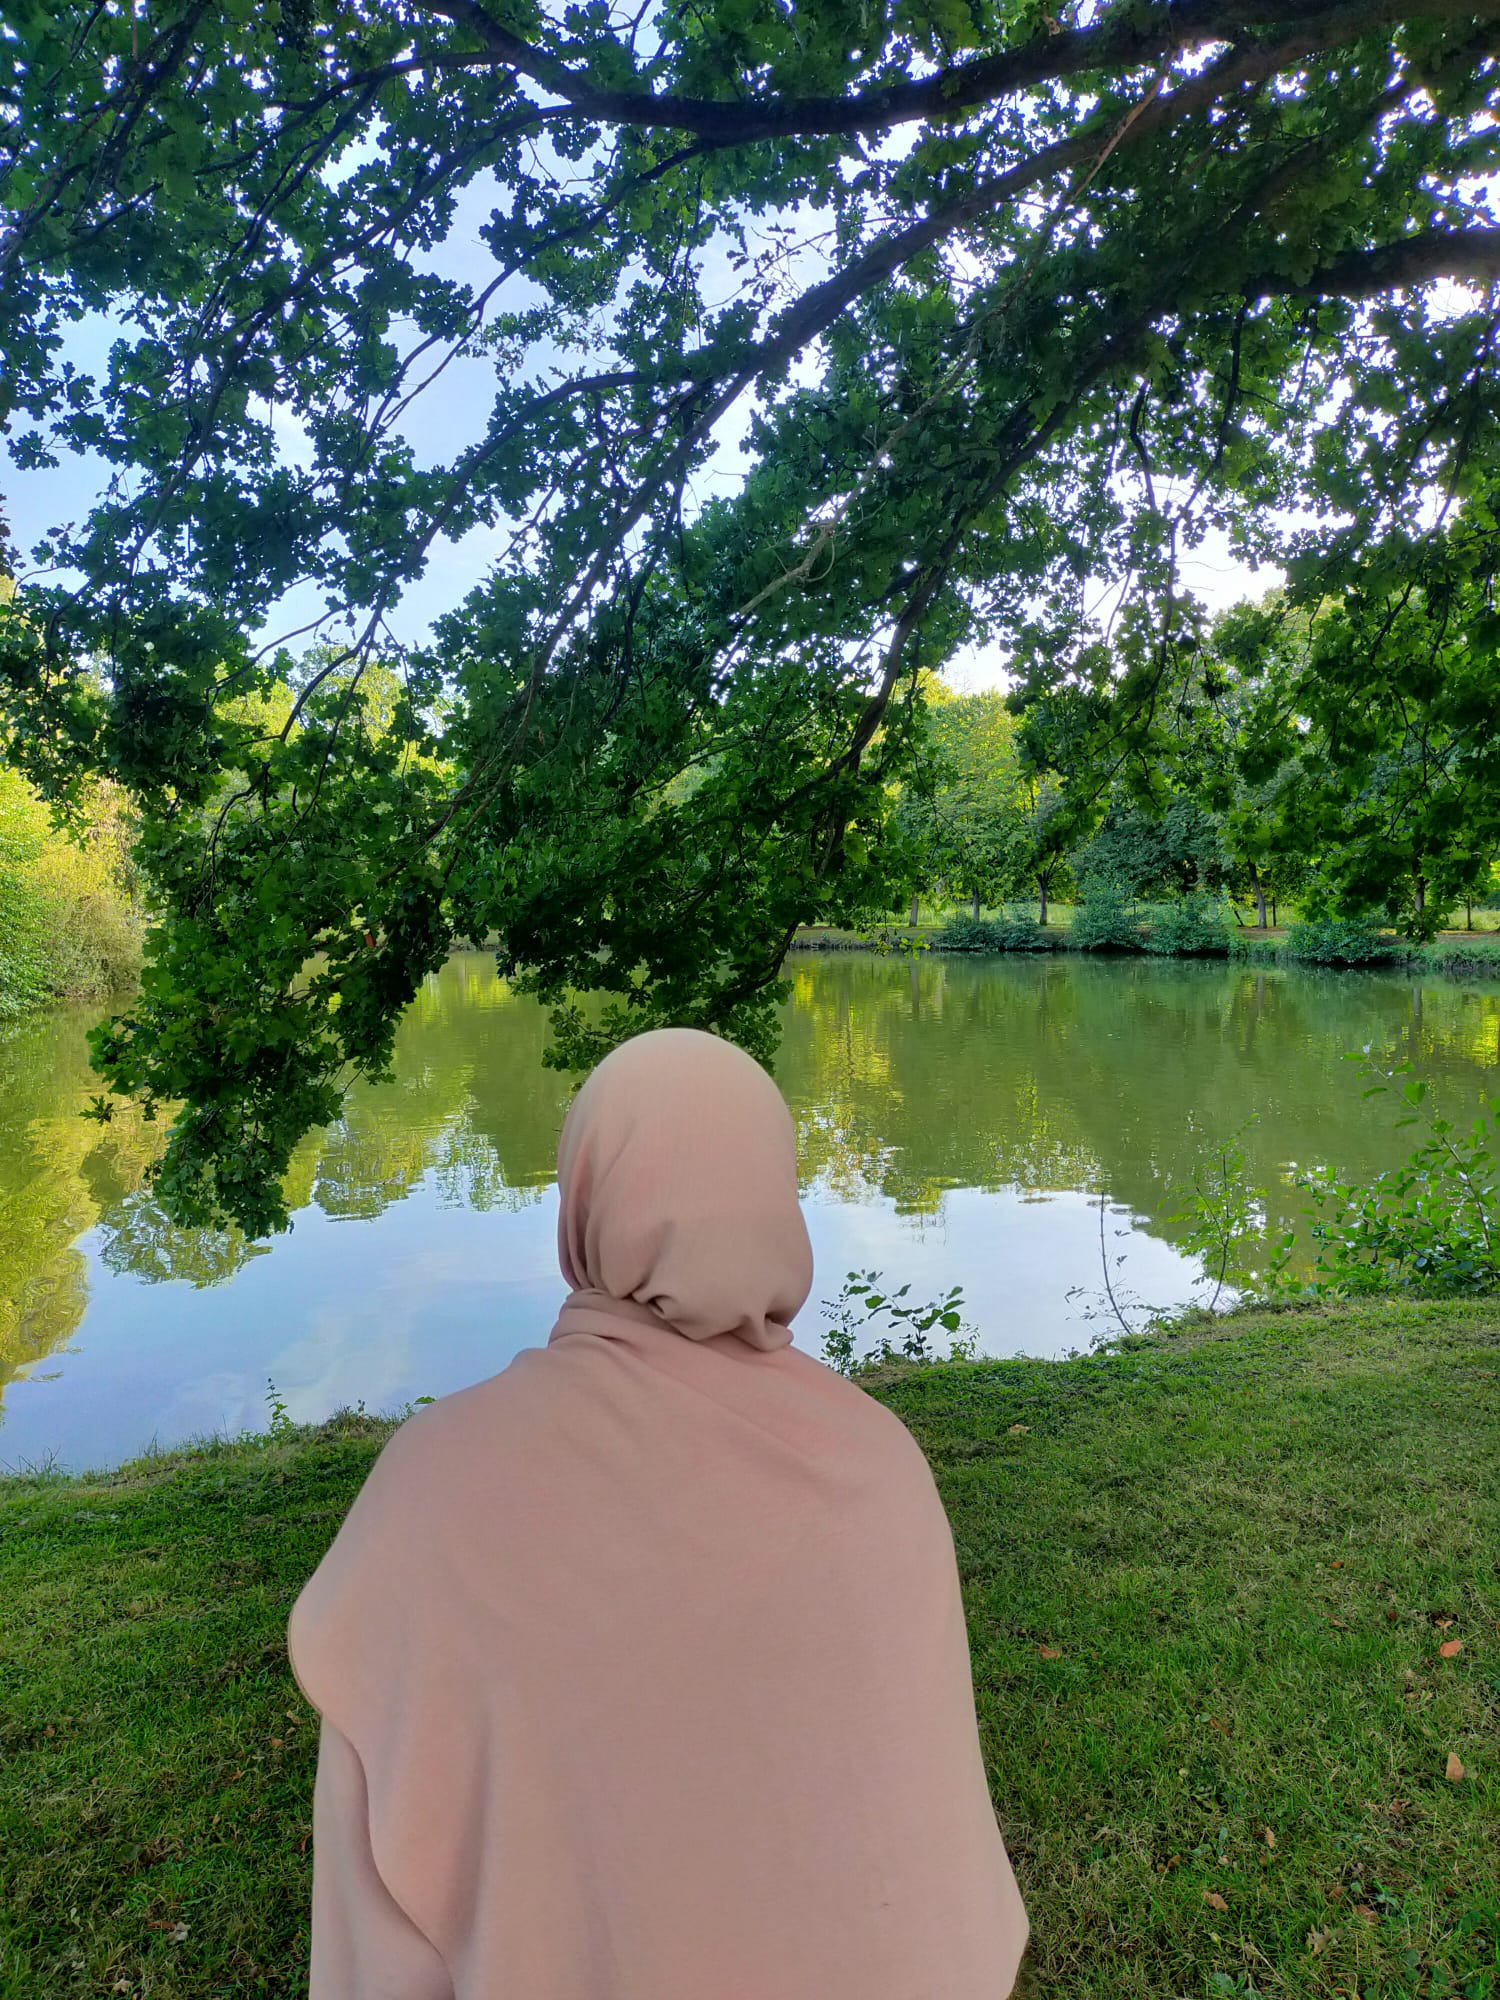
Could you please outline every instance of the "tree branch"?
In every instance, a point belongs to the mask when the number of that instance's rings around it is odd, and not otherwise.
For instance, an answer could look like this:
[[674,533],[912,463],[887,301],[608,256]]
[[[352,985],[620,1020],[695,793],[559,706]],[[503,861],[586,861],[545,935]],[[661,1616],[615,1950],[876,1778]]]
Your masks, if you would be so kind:
[[1244,296],[1249,299],[1269,296],[1367,298],[1386,291],[1407,289],[1443,276],[1485,285],[1500,278],[1500,228],[1419,232],[1373,249],[1344,253],[1300,283],[1283,274],[1267,274],[1245,281]]
[[473,32],[498,64],[528,78],[600,123],[688,130],[720,146],[784,137],[810,137],[879,132],[920,119],[949,119],[1041,83],[1087,72],[1136,68],[1218,42],[1242,43],[1253,30],[1268,29],[1295,38],[1312,34],[1311,48],[1347,43],[1409,19],[1490,18],[1500,11],[1491,0],[1341,0],[1341,4],[1298,5],[1295,0],[1186,0],[1133,12],[1117,6],[1100,25],[1039,35],[1020,47],[939,70],[929,77],[842,97],[712,100],[601,88],[565,61],[502,27],[476,0],[415,0],[417,4]]

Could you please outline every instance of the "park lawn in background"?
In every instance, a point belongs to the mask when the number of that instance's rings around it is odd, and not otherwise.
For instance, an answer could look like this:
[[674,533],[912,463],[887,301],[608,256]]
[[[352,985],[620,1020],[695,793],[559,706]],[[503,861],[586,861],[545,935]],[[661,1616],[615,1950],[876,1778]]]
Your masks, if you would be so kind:
[[[926,1449],[950,1514],[964,1583],[982,1738],[996,1802],[1034,1920],[1033,1992],[1082,2000],[1224,1995],[1500,1997],[1500,1305],[1379,1302],[1203,1319],[1102,1357],[941,1365],[870,1378]],[[390,1426],[360,1415],[280,1436],[146,1459],[106,1476],[0,1481],[0,2000],[197,2000],[303,1992],[315,1723],[289,1678],[282,1635],[291,1600],[327,1545]]]

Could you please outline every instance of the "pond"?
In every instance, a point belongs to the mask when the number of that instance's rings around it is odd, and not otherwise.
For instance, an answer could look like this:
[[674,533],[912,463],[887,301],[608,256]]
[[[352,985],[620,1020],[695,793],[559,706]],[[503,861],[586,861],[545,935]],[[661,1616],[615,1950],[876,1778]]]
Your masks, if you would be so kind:
[[[805,1201],[820,1274],[796,1337],[818,1354],[825,1301],[850,1269],[875,1269],[922,1300],[958,1283],[984,1353],[1059,1356],[1114,1328],[1102,1308],[1103,1266],[1136,1312],[1205,1296],[1176,1215],[1215,1142],[1241,1128],[1249,1178],[1269,1188],[1272,1219],[1293,1218],[1304,1199],[1286,1184],[1291,1169],[1318,1163],[1364,1178],[1402,1158],[1412,1143],[1387,1099],[1365,1100],[1345,1050],[1411,1057],[1444,1109],[1470,1114],[1493,1079],[1500,1046],[1500,990],[1383,974],[1321,973],[1190,962],[920,958],[796,954],[777,1075],[798,1119]],[[542,1066],[543,1014],[500,981],[487,954],[461,954],[429,980],[400,1027],[396,1081],[354,1091],[340,1122],[303,1143],[289,1180],[295,1227],[269,1244],[169,1227],[141,1187],[161,1132],[127,1112],[105,1129],[78,1116],[99,1085],[87,1068],[85,1034],[97,1009],[61,1008],[22,1023],[0,1041],[0,1465],[98,1466],[197,1434],[265,1427],[269,1378],[294,1420],[314,1420],[347,1403],[380,1410],[477,1381],[547,1334],[562,1288],[555,1267],[553,1153],[571,1085]]]

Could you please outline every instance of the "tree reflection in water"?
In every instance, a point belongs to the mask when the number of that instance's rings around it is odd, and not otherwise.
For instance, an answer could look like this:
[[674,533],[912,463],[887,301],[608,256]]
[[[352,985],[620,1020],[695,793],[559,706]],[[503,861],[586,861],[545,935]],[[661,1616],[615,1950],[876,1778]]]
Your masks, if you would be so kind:
[[[882,1216],[941,1217],[950,1190],[1017,1190],[1031,1198],[1099,1188],[1156,1238],[1178,1235],[1171,1218],[1210,1146],[1257,1114],[1242,1141],[1251,1178],[1272,1189],[1271,1222],[1282,1227],[1300,1205],[1284,1181],[1289,1166],[1326,1161],[1346,1176],[1369,1177],[1403,1155],[1409,1142],[1380,1101],[1365,1103],[1342,1052],[1364,1046],[1413,1061],[1445,1108],[1461,1116],[1476,1105],[1500,1046],[1500,992],[1380,974],[1317,973],[1142,961],[893,959],[804,953],[791,960],[793,990],[776,1074],[797,1115],[804,1183],[817,1202],[871,1210],[871,1228],[892,1234],[885,1264],[900,1268],[899,1230]],[[442,1207],[490,1211],[533,1205],[551,1183],[556,1140],[572,1084],[541,1065],[545,1018],[498,979],[487,954],[462,954],[425,985],[399,1029],[394,1083],[354,1089],[341,1120],[304,1141],[289,1173],[291,1207],[370,1227],[367,1256],[379,1265],[381,1215],[421,1186]],[[99,1087],[87,1065],[85,1032],[96,1010],[60,1007],[0,1037],[0,1384],[67,1344],[87,1306],[89,1265],[142,1282],[217,1288],[278,1246],[168,1225],[143,1183],[163,1133],[125,1107],[105,1129],[78,1115]],[[1082,1268],[1058,1271],[1057,1295],[1093,1274]]]

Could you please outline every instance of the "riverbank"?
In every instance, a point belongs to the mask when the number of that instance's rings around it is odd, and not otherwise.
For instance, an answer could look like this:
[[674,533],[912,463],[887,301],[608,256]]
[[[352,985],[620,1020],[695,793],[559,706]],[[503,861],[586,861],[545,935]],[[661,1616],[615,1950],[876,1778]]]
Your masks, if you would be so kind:
[[[1299,946],[1290,926],[1262,929],[1250,926],[1225,932],[1222,944],[1195,943],[1178,950],[1159,940],[1148,944],[1149,926],[1138,926],[1138,935],[1102,946],[1079,946],[1069,925],[1038,926],[1034,923],[987,922],[975,928],[966,919],[961,926],[895,923],[876,931],[855,931],[832,926],[803,926],[793,938],[792,951],[885,953],[911,949],[964,957],[1070,952],[1127,956],[1214,958],[1257,966],[1292,965],[1322,969],[1377,969],[1426,972],[1452,977],[1500,977],[1500,936],[1487,932],[1443,931],[1430,945],[1411,945],[1387,933],[1381,936],[1377,955],[1354,957],[1313,955]],[[944,934],[969,932],[971,941],[957,942]],[[979,942],[977,931],[989,929],[992,938]]]
[[[1040,1993],[1082,2000],[1212,1994],[1484,1995],[1500,1969],[1500,1764],[1496,1750],[1500,1697],[1500,1305],[1380,1303],[1201,1320],[1114,1354],[1061,1363],[983,1362],[890,1373],[867,1384],[908,1423],[929,1457],[949,1511],[965,1585],[981,1731],[996,1798],[1033,1918]],[[0,1480],[0,1742],[1,2000],[290,1996],[304,1991],[309,1822],[317,1727],[288,1676],[282,1635],[290,1602],[328,1543],[392,1425],[350,1414],[316,1428],[141,1460],[107,1475]]]

